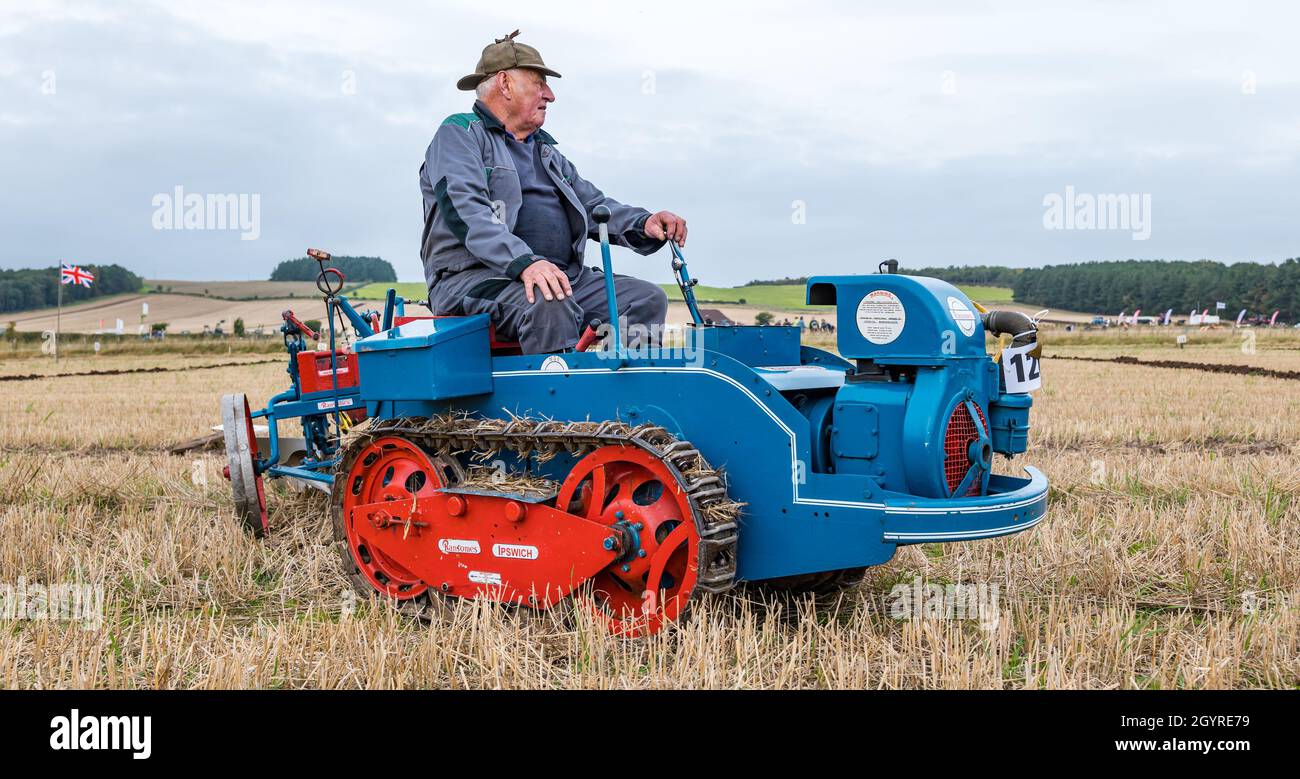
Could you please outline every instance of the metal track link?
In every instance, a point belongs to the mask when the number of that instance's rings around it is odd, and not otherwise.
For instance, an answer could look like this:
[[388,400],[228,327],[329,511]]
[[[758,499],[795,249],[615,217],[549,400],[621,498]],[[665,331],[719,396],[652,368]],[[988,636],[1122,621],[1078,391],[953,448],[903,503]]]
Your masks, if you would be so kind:
[[478,460],[487,460],[504,449],[521,457],[532,456],[544,461],[560,454],[584,455],[604,445],[636,446],[664,462],[688,496],[700,539],[697,590],[718,594],[732,588],[735,582],[738,519],[742,504],[727,500],[724,473],[709,466],[699,451],[658,425],[644,424],[633,427],[617,421],[569,422],[514,417],[507,421],[454,415],[442,415],[430,418],[400,418],[371,421],[350,431],[343,442],[339,462],[350,462],[350,455],[375,438],[391,435],[405,437],[433,454],[448,456],[467,454]]

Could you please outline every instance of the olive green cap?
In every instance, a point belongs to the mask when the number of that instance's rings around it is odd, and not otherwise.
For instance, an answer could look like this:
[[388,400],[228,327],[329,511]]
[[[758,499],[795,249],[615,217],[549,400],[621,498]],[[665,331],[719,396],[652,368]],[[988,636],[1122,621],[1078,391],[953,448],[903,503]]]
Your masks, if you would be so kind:
[[533,47],[514,41],[515,37],[519,34],[519,29],[503,38],[497,39],[491,44],[484,48],[474,72],[459,79],[457,83],[458,89],[467,91],[475,89],[481,81],[501,71],[516,68],[529,68],[554,77],[562,77],[559,73],[546,67],[538,50]]

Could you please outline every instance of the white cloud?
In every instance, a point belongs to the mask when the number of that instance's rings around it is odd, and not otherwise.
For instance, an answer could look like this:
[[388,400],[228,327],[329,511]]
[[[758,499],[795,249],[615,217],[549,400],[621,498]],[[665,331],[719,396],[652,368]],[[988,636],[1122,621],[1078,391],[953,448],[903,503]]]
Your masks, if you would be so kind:
[[[467,2],[139,2],[122,3],[40,2],[0,10],[0,164],[7,173],[0,206],[11,217],[0,265],[27,265],[65,256],[115,261],[168,277],[262,276],[278,261],[316,243],[343,253],[380,254],[396,262],[403,277],[418,278],[419,197],[415,177],[428,137],[443,115],[466,108],[471,98],[453,87],[487,42],[516,28],[563,74],[548,127],[584,174],[619,199],[678,210],[692,221],[692,265],[707,281],[725,283],[801,270],[850,271],[895,255],[912,265],[982,262],[1024,263],[1127,256],[1134,247],[1109,234],[1044,234],[1040,226],[1042,196],[1072,184],[1095,191],[1152,192],[1159,223],[1142,249],[1152,256],[1271,260],[1294,254],[1294,185],[1300,136],[1300,57],[1289,35],[1300,14],[1289,5],[958,3],[932,5],[827,3],[485,4]],[[263,238],[241,245],[229,236],[148,230],[149,197],[179,184],[191,191],[260,192],[263,204]],[[666,279],[664,262],[619,256],[635,272]],[[808,202],[808,224],[791,226],[788,205],[796,199]],[[56,94],[41,93],[42,72],[57,74]],[[1247,70],[1255,81],[1253,95],[1241,89]]]

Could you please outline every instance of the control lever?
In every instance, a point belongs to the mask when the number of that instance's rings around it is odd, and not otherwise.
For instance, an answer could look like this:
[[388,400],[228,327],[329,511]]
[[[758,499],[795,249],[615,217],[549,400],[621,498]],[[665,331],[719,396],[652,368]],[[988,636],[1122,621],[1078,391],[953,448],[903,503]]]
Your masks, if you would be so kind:
[[672,268],[676,280],[689,311],[695,324],[700,325],[705,324],[699,311],[692,288],[698,283],[698,279],[692,279],[689,274],[684,257],[675,240],[669,239],[668,243],[673,255]]
[[614,363],[616,367],[621,364],[623,355],[623,344],[620,331],[620,318],[617,304],[609,242],[608,223],[612,215],[610,209],[603,205],[599,205],[592,209],[592,218],[598,226],[598,232],[601,248],[602,260],[608,307],[612,321],[611,326],[615,353],[620,359]]
[[319,339],[318,334],[303,323],[296,316],[291,310],[286,310],[282,312],[282,319],[286,322],[291,324],[298,329],[298,331],[314,341]]
[[599,336],[598,329],[602,323],[598,320],[593,320],[587,327],[581,336],[575,347],[575,351],[580,352],[586,352]]
[[331,374],[331,384],[335,400],[333,415],[336,428],[342,432],[339,409],[337,405],[338,389],[338,368],[335,323],[334,321],[335,309],[343,310],[337,296],[345,284],[346,276],[339,270],[326,265],[332,258],[332,254],[324,250],[310,248],[306,251],[309,257],[316,260],[320,269],[316,279],[316,286],[324,296],[329,332],[329,346]]

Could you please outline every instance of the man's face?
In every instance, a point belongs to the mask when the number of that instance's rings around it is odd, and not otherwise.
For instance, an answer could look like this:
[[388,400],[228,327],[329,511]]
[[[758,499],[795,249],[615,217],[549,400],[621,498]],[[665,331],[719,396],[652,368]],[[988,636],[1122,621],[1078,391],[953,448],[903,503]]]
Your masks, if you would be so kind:
[[533,130],[541,127],[545,120],[547,105],[557,99],[547,83],[544,75],[534,70],[522,68],[508,73],[512,86],[512,101],[519,124]]

